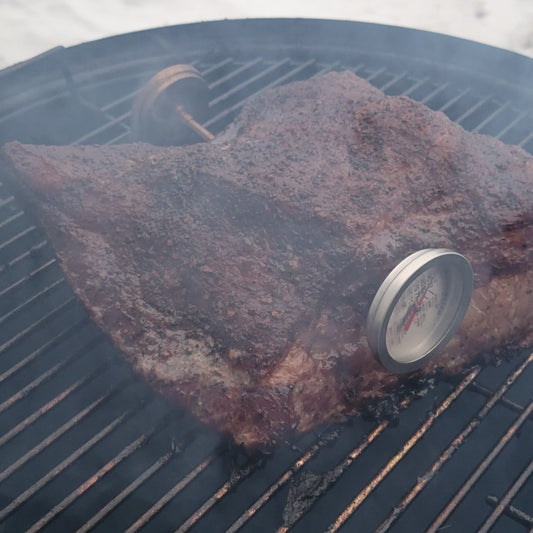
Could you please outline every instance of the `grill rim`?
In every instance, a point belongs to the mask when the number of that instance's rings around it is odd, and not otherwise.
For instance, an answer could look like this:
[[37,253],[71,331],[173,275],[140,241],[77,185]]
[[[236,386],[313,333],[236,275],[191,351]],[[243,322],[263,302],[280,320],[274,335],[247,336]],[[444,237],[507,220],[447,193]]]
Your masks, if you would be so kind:
[[[247,53],[254,53],[258,49],[281,55],[287,49],[304,55],[316,51],[346,55],[347,49],[369,54],[374,58],[378,56],[386,63],[394,63],[397,58],[422,63],[427,70],[438,76],[445,72],[477,77],[480,83],[490,82],[499,86],[505,91],[517,92],[513,99],[533,96],[533,60],[518,53],[458,37],[422,30],[367,22],[298,18],[250,19],[221,20],[160,27],[112,36],[68,47],[58,46],[35,57],[0,70],[0,115],[10,104],[10,100],[19,100],[27,88],[27,77],[32,76],[39,90],[57,88],[58,84],[72,87],[72,77],[86,72],[93,76],[100,70],[91,66],[109,56],[109,50],[113,48],[114,68],[127,68],[129,61],[135,59],[135,52],[141,45],[146,55],[146,49],[153,49],[155,56],[161,55],[161,48],[167,49],[169,55],[186,54],[196,55],[210,51],[227,55],[243,50],[244,43]],[[315,43],[319,34],[327,35],[328,43]],[[4,86],[9,78],[9,87]]]

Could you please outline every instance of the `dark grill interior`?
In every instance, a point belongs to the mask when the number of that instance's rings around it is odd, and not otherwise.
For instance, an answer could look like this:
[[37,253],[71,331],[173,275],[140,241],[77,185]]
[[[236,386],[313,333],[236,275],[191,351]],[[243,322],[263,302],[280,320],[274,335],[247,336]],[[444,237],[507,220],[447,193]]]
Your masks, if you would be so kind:
[[[306,435],[264,457],[235,449],[214,432],[198,426],[185,412],[170,406],[134,375],[102,333],[93,325],[65,281],[44,234],[22,210],[6,184],[0,186],[0,531],[528,531],[533,530],[533,357],[528,350],[510,354],[498,367],[476,368],[458,379],[437,381],[424,395],[403,407],[398,418],[389,405],[381,422],[359,418]],[[0,72],[0,143],[12,140],[46,144],[129,142],[132,99],[155,72],[176,63],[194,64],[210,85],[210,116],[203,126],[217,134],[234,119],[246,99],[260,90],[334,70],[350,69],[391,95],[406,95],[444,113],[467,129],[487,133],[533,152],[533,96],[520,73],[516,82],[495,72],[493,78],[448,59],[465,51],[492,57],[498,65],[506,54],[489,48],[419,32],[356,23],[325,23],[315,27],[317,21],[234,21],[143,32],[68,49],[58,49],[21,66]],[[391,33],[414,40],[370,52],[364,44],[370,36],[386,47]],[[263,36],[264,43],[231,47],[235,31]],[[306,47],[302,36],[305,29],[330,31],[332,43],[317,46],[310,30]],[[441,49],[439,61],[413,56],[411,49]],[[273,43],[273,35],[293,28],[294,43]],[[512,61],[532,71],[532,61],[512,56]]]

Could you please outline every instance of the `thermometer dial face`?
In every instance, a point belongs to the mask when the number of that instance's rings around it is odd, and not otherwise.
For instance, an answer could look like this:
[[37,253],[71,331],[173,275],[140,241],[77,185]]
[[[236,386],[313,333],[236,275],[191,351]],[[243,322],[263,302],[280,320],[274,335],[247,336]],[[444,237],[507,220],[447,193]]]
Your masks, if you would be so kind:
[[412,254],[399,264],[387,277],[376,294],[368,315],[367,333],[370,346],[386,368],[397,373],[408,372],[421,367],[443,347],[453,335],[460,324],[468,307],[472,293],[473,279],[471,267],[465,257],[448,249],[427,249]]

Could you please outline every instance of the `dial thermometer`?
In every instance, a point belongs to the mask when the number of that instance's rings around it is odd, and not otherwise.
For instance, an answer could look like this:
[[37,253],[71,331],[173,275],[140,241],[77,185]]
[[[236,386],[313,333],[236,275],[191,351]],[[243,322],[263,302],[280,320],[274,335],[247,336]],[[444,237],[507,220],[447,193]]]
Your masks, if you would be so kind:
[[398,264],[389,274],[379,288],[370,307],[367,324],[367,336],[371,348],[385,367],[393,372],[400,373],[408,372],[419,368],[428,362],[452,337],[462,321],[470,303],[473,285],[473,274],[469,261],[462,255],[449,249],[424,249],[410,255]]

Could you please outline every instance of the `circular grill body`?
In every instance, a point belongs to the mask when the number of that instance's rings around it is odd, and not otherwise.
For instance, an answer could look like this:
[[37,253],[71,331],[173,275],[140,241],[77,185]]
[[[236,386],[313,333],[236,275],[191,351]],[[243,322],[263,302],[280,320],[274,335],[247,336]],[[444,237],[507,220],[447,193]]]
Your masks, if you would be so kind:
[[[232,448],[213,431],[199,426],[184,412],[168,404],[136,376],[89,318],[65,281],[42,231],[25,215],[7,185],[0,186],[0,527],[8,531],[110,531],[276,531],[283,526],[293,531],[360,530],[421,531],[431,524],[470,532],[495,519],[498,530],[524,531],[533,526],[531,502],[532,484],[532,359],[526,350],[498,366],[471,372],[456,381],[441,381],[398,414],[381,404],[381,421],[356,418],[347,423],[306,434],[292,445],[281,446],[268,456],[250,456]],[[131,106],[140,89],[157,71],[174,64],[191,63],[207,81],[210,95],[209,114],[203,126],[217,134],[233,120],[248,97],[267,88],[335,70],[351,70],[390,95],[406,95],[444,113],[468,130],[489,134],[533,152],[533,61],[522,56],[450,37],[399,28],[359,23],[310,20],[250,20],[206,23],[164,28],[119,36],[66,49],[60,48],[0,72],[0,143],[12,140],[45,144],[111,144],[131,140]],[[503,503],[495,507],[490,495]]]

